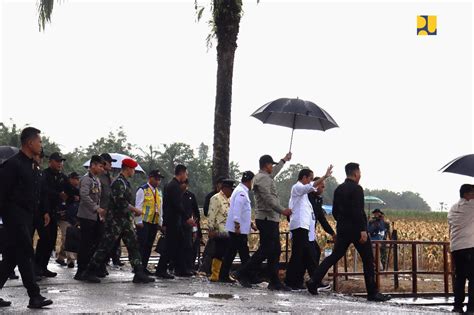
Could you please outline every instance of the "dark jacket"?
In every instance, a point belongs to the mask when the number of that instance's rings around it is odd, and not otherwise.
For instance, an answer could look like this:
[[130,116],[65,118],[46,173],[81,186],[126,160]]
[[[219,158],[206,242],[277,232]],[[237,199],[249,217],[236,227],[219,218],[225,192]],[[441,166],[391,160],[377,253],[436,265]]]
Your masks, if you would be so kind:
[[334,193],[333,206],[333,215],[337,222],[337,235],[350,238],[360,238],[360,231],[367,231],[367,217],[364,211],[364,195],[362,187],[352,180],[346,179],[344,183],[340,184],[336,189]]
[[42,174],[39,166],[35,160],[28,157],[21,151],[3,164],[0,169],[0,211],[4,224],[19,225],[25,225],[32,226],[34,214],[38,212],[41,198],[41,180]]
[[111,194],[112,177],[111,177],[110,173],[106,172],[98,176],[99,179],[101,184],[101,186],[100,207],[107,210],[109,207],[110,200]]
[[169,228],[177,227],[181,227],[182,219],[185,215],[185,211],[184,209],[182,200],[183,192],[177,179],[173,178],[165,187],[163,193],[164,193],[163,200],[163,225]]
[[77,224],[77,214],[79,206],[79,202],[78,200],[77,202],[75,197],[80,197],[80,195],[79,188],[77,188],[68,183],[65,188],[65,192],[68,196],[67,200],[66,201],[66,218],[65,216],[66,221],[73,225]]
[[50,214],[53,219],[58,219],[61,212],[65,211],[65,204],[60,197],[60,193],[65,191],[65,188],[68,181],[67,176],[60,172],[55,171],[50,168],[44,169],[44,176],[46,195],[48,200],[48,204],[50,208],[49,211]]
[[203,207],[203,212],[206,217],[208,216],[210,200],[214,195],[218,193],[218,192],[214,190],[206,195]]
[[323,200],[321,196],[317,195],[317,193],[316,192],[312,192],[307,195],[312,206],[316,219],[316,223],[320,223],[325,232],[331,235],[335,234],[334,230],[333,229],[327,220],[326,215],[326,213],[322,207],[323,203]]
[[183,220],[183,224],[185,224],[185,221],[190,218],[193,217],[197,225],[198,231],[200,234],[200,213],[199,208],[196,197],[191,191],[187,190],[183,193],[183,206],[185,210],[185,215]]

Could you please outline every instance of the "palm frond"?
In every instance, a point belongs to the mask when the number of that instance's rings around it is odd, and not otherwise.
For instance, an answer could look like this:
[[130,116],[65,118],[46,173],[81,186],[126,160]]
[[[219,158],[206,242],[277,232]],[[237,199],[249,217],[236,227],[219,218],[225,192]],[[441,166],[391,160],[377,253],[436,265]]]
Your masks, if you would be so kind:
[[51,21],[51,15],[53,10],[54,2],[56,0],[39,0],[38,7],[38,19],[39,29],[40,31],[45,30],[46,23],[50,23]]

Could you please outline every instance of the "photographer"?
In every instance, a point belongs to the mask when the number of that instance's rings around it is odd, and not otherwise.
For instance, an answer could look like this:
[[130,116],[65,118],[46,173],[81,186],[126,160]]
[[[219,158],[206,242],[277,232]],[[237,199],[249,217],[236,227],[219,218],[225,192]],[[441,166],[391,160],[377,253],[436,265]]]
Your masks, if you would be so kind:
[[[369,236],[372,241],[377,240],[387,240],[389,236],[390,232],[390,224],[385,221],[384,214],[380,209],[374,209],[372,212],[373,215],[368,224],[368,230]],[[385,244],[382,244],[380,247],[381,260],[382,266],[382,270],[385,270],[387,263],[387,248]]]

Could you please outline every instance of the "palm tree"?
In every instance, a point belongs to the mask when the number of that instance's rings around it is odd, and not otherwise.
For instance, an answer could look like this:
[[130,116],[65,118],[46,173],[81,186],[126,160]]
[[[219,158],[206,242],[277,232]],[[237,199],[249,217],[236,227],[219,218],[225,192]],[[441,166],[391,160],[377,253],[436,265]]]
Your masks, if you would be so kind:
[[[212,167],[212,177],[214,185],[218,177],[228,177],[230,169],[229,164],[230,129],[231,121],[232,89],[234,60],[242,12],[242,0],[213,0],[211,6],[212,18],[210,22],[212,29],[211,33],[208,37],[208,46],[214,36],[217,40],[217,63],[218,61],[214,123],[214,137]],[[199,19],[202,17],[203,7],[198,7],[196,0],[195,5]]]
[[53,8],[54,2],[54,0],[40,0],[38,4],[38,15],[39,13],[38,22],[40,31],[45,29],[45,27],[46,23],[51,21],[51,16]]

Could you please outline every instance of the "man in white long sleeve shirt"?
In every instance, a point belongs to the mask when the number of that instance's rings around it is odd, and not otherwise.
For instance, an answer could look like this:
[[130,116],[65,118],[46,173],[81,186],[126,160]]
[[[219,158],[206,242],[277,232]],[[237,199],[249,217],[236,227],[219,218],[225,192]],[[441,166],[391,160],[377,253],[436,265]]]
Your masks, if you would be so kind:
[[292,210],[292,214],[290,218],[290,228],[292,239],[292,248],[291,257],[287,269],[285,282],[287,286],[294,290],[304,289],[303,283],[304,277],[305,267],[311,259],[310,253],[309,232],[311,228],[315,223],[315,218],[313,209],[308,197],[308,193],[316,190],[319,184],[331,175],[332,171],[332,164],[324,176],[316,181],[313,181],[313,172],[309,169],[305,168],[300,171],[298,177],[298,182],[292,187],[289,206]]
[[252,180],[254,177],[254,173],[250,171],[243,172],[241,183],[234,190],[230,198],[230,206],[225,227],[226,230],[229,234],[229,241],[227,250],[223,260],[219,275],[219,281],[222,282],[232,283],[236,281],[229,277],[229,274],[232,264],[237,252],[238,252],[242,264],[244,264],[249,260],[248,235],[250,233],[251,225],[251,204],[249,196],[249,191],[252,185]]
[[468,296],[467,313],[474,313],[474,267],[473,269],[474,260],[474,185],[465,184],[460,187],[460,195],[461,199],[451,208],[448,214],[448,219],[450,234],[450,240],[451,244],[450,248],[455,268],[455,273],[454,294],[455,296],[453,312],[463,313],[463,307],[465,296],[465,288],[466,280],[468,280]]

